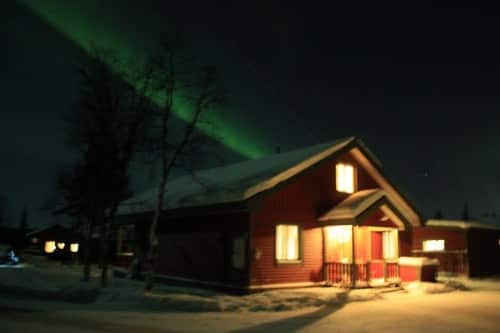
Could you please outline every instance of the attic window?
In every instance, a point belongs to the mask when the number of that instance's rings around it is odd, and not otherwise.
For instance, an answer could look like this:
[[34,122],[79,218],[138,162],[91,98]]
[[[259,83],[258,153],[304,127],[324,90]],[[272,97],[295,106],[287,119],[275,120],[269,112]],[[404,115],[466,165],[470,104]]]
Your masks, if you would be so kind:
[[355,171],[353,166],[349,164],[339,163],[336,166],[336,190],[339,192],[349,193],[353,193],[355,188],[355,179],[354,175]]
[[444,251],[445,249],[445,241],[441,239],[442,240],[424,240],[422,243],[422,250],[425,252],[440,251]]

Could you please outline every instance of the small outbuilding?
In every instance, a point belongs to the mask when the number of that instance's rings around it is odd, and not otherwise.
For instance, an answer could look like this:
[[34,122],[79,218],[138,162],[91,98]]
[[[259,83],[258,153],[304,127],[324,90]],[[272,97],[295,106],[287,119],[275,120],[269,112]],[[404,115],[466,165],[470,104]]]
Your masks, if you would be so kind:
[[417,227],[413,230],[412,253],[415,256],[423,256],[438,259],[440,272],[473,277],[482,277],[496,274],[500,274],[500,227],[472,221],[450,220],[441,220],[433,219],[427,221],[424,227]]

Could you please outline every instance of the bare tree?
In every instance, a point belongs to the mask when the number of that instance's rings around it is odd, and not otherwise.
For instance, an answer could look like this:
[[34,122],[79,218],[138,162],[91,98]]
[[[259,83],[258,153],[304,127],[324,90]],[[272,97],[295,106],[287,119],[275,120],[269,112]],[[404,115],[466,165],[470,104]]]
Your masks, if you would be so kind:
[[[168,181],[173,169],[178,167],[187,168],[186,161],[197,151],[210,142],[209,138],[198,131],[198,127],[212,125],[202,117],[215,105],[221,103],[222,97],[217,87],[218,77],[214,67],[197,67],[182,54],[180,39],[176,38],[173,42],[164,44],[160,55],[153,59],[158,76],[156,77],[155,84],[160,96],[164,96],[161,107],[155,114],[155,133],[152,137],[152,148],[159,161],[160,172],[155,203],[155,209],[149,231],[148,244],[148,250],[146,254],[146,265],[148,269],[145,279],[145,293],[149,292],[153,288],[157,250],[159,244],[157,236],[157,227],[162,215],[163,208],[168,205],[165,195],[168,189]],[[182,130],[174,129],[172,121],[175,115],[187,110],[191,113],[184,117],[185,122]],[[182,105],[183,110],[179,110]]]
[[7,221],[8,209],[8,200],[6,196],[2,194],[0,194],[0,225],[5,225]]
[[28,213],[27,208],[25,205],[22,211],[20,220],[19,225],[19,230],[23,237],[26,235],[28,227]]
[[[109,235],[119,203],[131,195],[129,184],[129,168],[146,129],[151,113],[151,91],[150,86],[152,70],[143,64],[133,63],[119,59],[113,50],[95,49],[93,55],[80,64],[78,71],[80,78],[80,96],[77,106],[68,119],[70,124],[67,142],[79,152],[79,160],[70,168],[61,174],[58,181],[59,187],[63,192],[68,210],[77,217],[81,227],[85,230],[86,250],[88,251],[90,234],[98,226],[100,237],[100,248],[101,286],[106,288],[108,281],[108,249]],[[90,268],[87,253],[84,257],[84,279],[88,281]]]
[[467,221],[470,219],[469,212],[469,210],[467,202],[465,202],[463,207],[462,214],[462,220]]

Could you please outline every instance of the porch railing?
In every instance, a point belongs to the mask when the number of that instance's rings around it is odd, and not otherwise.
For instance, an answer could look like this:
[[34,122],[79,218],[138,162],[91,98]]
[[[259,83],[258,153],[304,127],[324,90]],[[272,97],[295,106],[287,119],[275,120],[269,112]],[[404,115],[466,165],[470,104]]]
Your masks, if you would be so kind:
[[[363,285],[368,285],[371,279],[370,270],[370,263],[356,263],[355,266],[356,267],[355,276],[353,274],[353,267],[352,263],[328,262],[325,265],[325,277],[327,282],[339,286],[354,286],[353,279],[356,279],[356,284]],[[399,281],[399,264],[396,262],[385,262],[385,281],[390,282]]]
[[419,250],[413,250],[412,252],[414,256],[423,256],[439,260],[439,271],[450,273],[459,274],[467,274],[469,269],[468,264],[468,255],[467,250],[461,250],[433,252],[426,252]]
[[366,263],[355,263],[356,271],[355,277],[353,274],[353,265],[350,263],[328,262],[330,263],[325,263],[326,275],[326,281],[334,285],[347,286],[352,286],[355,278],[357,282],[362,281],[367,282],[369,279],[369,265]]
[[352,286],[352,264],[348,263],[331,262],[325,263],[326,275],[326,281],[334,285],[347,286]]
[[399,271],[399,264],[396,262],[386,262],[385,265],[385,280],[388,281],[394,281],[399,280],[400,276]]

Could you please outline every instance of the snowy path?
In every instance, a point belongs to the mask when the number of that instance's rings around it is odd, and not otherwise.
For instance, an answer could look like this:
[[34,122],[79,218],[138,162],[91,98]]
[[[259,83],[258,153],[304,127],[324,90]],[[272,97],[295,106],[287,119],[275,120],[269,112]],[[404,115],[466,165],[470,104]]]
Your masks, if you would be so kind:
[[233,333],[258,332],[422,332],[430,333],[439,332],[451,332],[458,333],[473,332],[498,333],[500,325],[500,291],[471,291],[429,295],[407,294],[391,294],[380,300],[349,303],[343,306],[325,307],[315,309],[279,312],[189,313],[155,313],[143,312],[103,311],[59,310],[55,312],[35,312],[4,309],[0,312],[0,324],[2,332],[35,332],[39,333],[76,332],[118,332],[122,333],[135,332],[229,332]]

